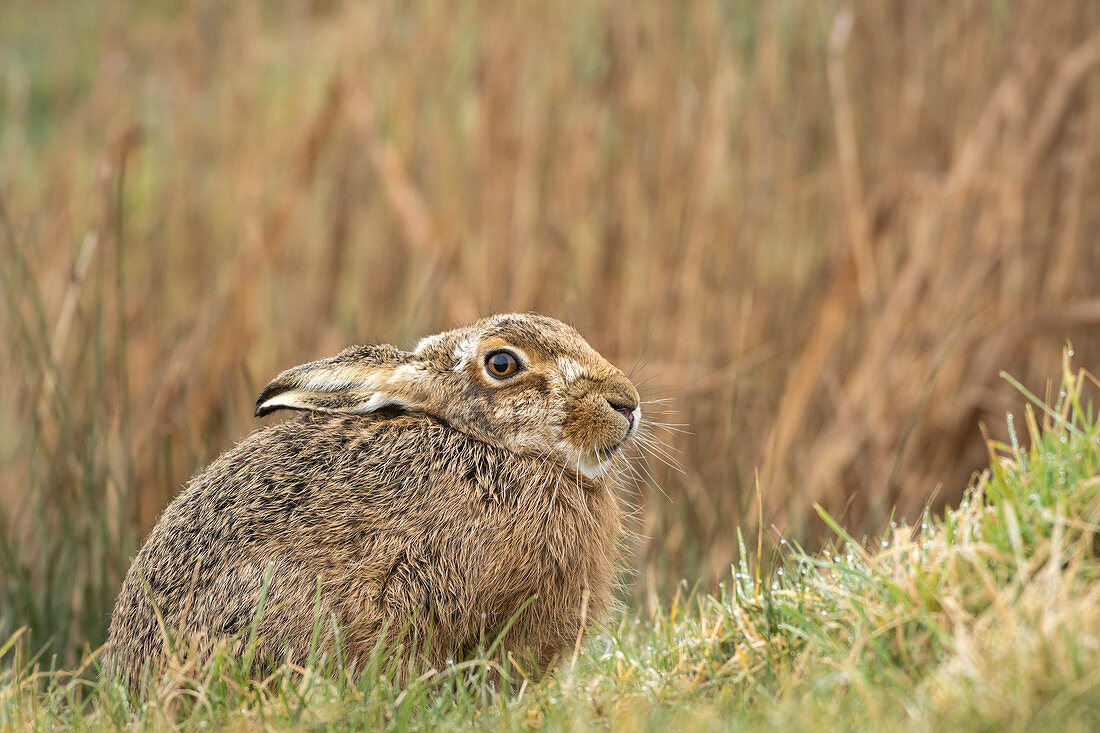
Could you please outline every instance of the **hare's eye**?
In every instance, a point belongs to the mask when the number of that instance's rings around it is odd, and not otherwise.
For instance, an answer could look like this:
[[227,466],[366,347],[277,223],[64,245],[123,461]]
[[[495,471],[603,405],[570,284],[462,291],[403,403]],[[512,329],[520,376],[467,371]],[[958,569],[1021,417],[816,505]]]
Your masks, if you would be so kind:
[[486,359],[486,368],[491,377],[502,379],[515,375],[519,370],[519,362],[513,354],[507,351],[498,351],[488,355]]

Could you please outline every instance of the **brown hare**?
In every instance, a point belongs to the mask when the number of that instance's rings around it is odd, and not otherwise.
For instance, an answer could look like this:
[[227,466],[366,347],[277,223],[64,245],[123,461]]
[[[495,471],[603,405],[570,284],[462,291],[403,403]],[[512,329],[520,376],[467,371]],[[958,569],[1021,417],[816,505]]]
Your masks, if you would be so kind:
[[474,325],[423,338],[411,352],[387,345],[352,347],[332,358],[301,365],[279,375],[258,397],[256,416],[287,408],[304,412],[293,419],[258,430],[198,474],[164,512],[132,564],[112,614],[105,669],[136,684],[144,675],[161,673],[172,659],[203,660],[222,644],[240,653],[253,631],[257,668],[307,661],[319,627],[360,670],[381,637],[400,644],[404,655],[438,667],[500,637],[495,656],[529,660],[528,672],[543,672],[577,641],[587,620],[598,619],[612,605],[621,513],[610,483],[624,464],[619,448],[636,434],[641,420],[638,392],[625,375],[599,355],[571,326],[533,313],[487,317]]

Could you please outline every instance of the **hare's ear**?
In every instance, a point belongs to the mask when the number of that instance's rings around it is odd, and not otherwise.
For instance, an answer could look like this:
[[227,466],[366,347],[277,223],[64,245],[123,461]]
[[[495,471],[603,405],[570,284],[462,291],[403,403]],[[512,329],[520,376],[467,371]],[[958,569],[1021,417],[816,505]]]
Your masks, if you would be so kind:
[[264,389],[256,403],[254,416],[261,417],[280,409],[341,413],[365,414],[390,405],[410,407],[417,403],[415,386],[409,379],[411,354],[388,345],[350,347],[334,357],[297,366],[282,373]]

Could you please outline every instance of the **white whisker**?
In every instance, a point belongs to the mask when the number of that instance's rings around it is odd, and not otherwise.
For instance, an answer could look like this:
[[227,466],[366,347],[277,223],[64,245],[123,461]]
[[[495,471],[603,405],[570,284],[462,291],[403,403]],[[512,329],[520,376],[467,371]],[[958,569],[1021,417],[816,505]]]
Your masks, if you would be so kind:
[[670,468],[684,475],[685,472],[682,466],[673,458],[656,449],[651,446],[643,446],[643,449]]
[[678,469],[683,472],[682,466],[673,454],[678,454],[683,455],[683,451],[662,441],[658,440],[655,436],[647,435],[639,437],[639,444],[646,447],[655,454],[665,458],[675,464]]
[[653,485],[670,503],[673,503],[671,498],[661,487],[654,477],[652,473],[647,459],[643,453],[639,450],[639,455],[642,459],[643,463],[639,467],[642,469]]

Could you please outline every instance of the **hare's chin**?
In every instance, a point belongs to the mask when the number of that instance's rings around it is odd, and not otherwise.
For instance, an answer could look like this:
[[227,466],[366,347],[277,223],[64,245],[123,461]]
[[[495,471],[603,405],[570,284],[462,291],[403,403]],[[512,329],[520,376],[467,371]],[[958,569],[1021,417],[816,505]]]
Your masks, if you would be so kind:
[[589,479],[600,479],[611,467],[611,460],[600,461],[587,458],[582,458],[578,463],[578,469],[582,475]]
[[582,456],[577,462],[578,468],[582,475],[590,479],[596,479],[601,477],[607,473],[612,467],[613,462],[612,457],[625,443],[628,437],[610,446],[600,449],[600,453],[606,457],[601,460],[598,456]]

